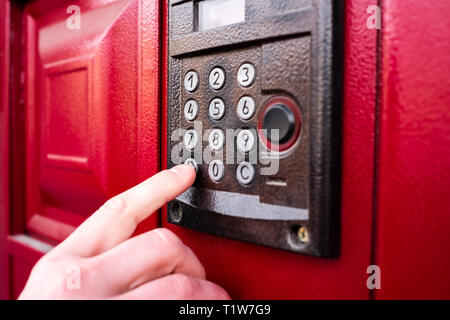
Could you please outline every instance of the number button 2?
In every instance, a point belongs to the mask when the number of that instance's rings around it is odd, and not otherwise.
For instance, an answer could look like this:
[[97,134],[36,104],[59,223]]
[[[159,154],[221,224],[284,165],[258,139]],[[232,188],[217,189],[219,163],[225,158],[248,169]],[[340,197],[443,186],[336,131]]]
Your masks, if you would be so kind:
[[240,85],[244,87],[247,87],[254,83],[256,72],[254,65],[250,63],[245,63],[240,66],[240,67],[237,74],[237,79]]
[[199,77],[197,72],[193,70],[186,72],[186,74],[184,80],[184,86],[186,90],[187,91],[192,93],[193,92],[198,88],[199,81]]
[[237,113],[239,118],[244,121],[248,120],[254,115],[255,111],[255,101],[252,97],[248,96],[243,96],[239,101],[237,107]]
[[224,101],[220,98],[215,98],[210,102],[209,109],[209,115],[212,119],[217,121],[221,119],[224,115],[225,111],[225,105]]
[[184,115],[185,117],[188,121],[192,121],[196,119],[198,115],[199,107],[197,101],[196,101],[193,99],[187,101],[184,107]]
[[211,72],[209,76],[209,84],[212,89],[217,90],[221,89],[224,86],[226,77],[225,78],[225,73],[223,69],[219,67],[215,67]]

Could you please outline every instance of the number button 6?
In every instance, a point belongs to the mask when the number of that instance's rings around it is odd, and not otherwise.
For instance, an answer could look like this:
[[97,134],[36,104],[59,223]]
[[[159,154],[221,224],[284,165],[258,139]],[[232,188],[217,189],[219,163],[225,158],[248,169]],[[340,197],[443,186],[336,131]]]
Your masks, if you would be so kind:
[[244,121],[248,120],[254,115],[255,111],[255,101],[252,97],[248,96],[243,96],[239,101],[237,107],[237,113],[239,118]]

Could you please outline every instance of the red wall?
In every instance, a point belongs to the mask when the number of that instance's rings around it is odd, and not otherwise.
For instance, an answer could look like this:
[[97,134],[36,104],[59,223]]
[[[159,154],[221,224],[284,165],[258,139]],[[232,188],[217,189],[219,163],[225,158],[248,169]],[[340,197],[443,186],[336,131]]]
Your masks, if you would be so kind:
[[376,298],[450,298],[450,69],[450,2],[439,0],[424,1],[410,0],[383,0],[383,37],[381,47],[381,105],[378,168],[376,259],[382,270],[382,290],[376,293]]

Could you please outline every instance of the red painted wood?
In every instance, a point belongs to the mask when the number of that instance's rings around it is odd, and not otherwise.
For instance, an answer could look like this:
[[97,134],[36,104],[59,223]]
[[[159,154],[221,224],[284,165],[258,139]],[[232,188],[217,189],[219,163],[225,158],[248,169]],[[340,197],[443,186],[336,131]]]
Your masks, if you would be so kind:
[[381,268],[382,290],[376,292],[376,297],[385,299],[398,298],[450,298],[450,111],[450,32],[450,2],[441,0],[425,1],[403,0],[383,0],[382,78],[382,104],[378,185],[377,262]]
[[[361,0],[357,1],[346,1],[345,62],[345,73],[343,81],[345,88],[343,117],[344,121],[343,136],[342,253],[338,259],[326,259],[314,258],[227,239],[174,226],[167,223],[165,210],[163,214],[163,225],[171,229],[183,239],[194,251],[205,265],[208,278],[222,285],[233,298],[254,299],[270,299],[279,298],[294,299],[339,298],[367,299],[369,294],[366,284],[366,268],[370,265],[372,216],[373,174],[376,85],[376,40],[377,32],[366,28],[367,8],[373,1]],[[167,29],[163,35],[165,49],[167,42]],[[164,144],[162,148],[163,160],[166,164]],[[165,8],[165,25],[167,25],[167,12]],[[163,88],[163,96],[165,97],[167,88]],[[162,79],[167,84],[167,74]]]
[[10,198],[9,189],[9,121],[9,54],[9,30],[10,26],[9,13],[9,2],[5,0],[0,0],[0,299],[7,299],[10,297],[9,286],[9,265],[8,256],[6,252],[6,238],[9,232],[9,213],[10,207],[9,196]]
[[[44,235],[51,239],[61,240],[107,199],[155,173],[159,168],[159,57],[158,53],[159,27],[157,1],[118,0],[113,2],[91,1],[71,1],[70,5],[79,5],[81,12],[81,29],[70,29],[66,27],[67,3],[48,10],[44,2],[33,2],[27,8],[27,88],[26,92],[27,132],[27,229]],[[144,224],[143,230],[156,225],[158,219],[155,215]],[[44,222],[54,219],[54,223]]]

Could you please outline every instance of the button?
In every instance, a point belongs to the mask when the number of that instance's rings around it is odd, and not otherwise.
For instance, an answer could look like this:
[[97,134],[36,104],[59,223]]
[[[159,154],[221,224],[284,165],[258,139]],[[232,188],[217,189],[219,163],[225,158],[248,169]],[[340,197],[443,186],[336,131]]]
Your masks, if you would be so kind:
[[255,170],[252,164],[248,162],[243,162],[238,165],[236,172],[236,177],[239,183],[246,185],[250,184],[253,180],[255,175]]
[[198,87],[199,81],[199,77],[197,72],[193,70],[186,72],[186,74],[184,80],[184,86],[187,92],[194,92]]
[[242,130],[238,133],[237,138],[237,149],[243,152],[248,152],[253,149],[255,141],[255,138],[253,134],[250,130]]
[[249,86],[254,82],[256,73],[255,67],[250,63],[243,63],[245,64],[241,65],[238,71],[237,75],[237,79],[240,85],[244,87],[248,87]]
[[223,162],[220,160],[214,160],[210,162],[208,170],[209,175],[212,181],[217,182],[221,180],[224,176],[225,172],[225,168]]
[[213,129],[210,133],[208,138],[209,144],[212,149],[216,151],[221,149],[223,147],[224,143],[224,135],[221,129]]
[[199,107],[197,101],[196,101],[193,99],[187,101],[184,107],[184,115],[185,117],[188,121],[192,121],[196,119],[198,115]]
[[185,148],[189,150],[193,150],[197,145],[198,141],[198,135],[196,131],[192,129],[186,131],[184,137],[183,141],[184,141]]
[[209,109],[209,116],[214,120],[219,120],[224,116],[225,110],[225,106],[224,101],[220,98],[215,98],[210,102]]
[[[293,135],[295,131],[295,127],[296,123],[294,114],[289,107],[282,103],[278,103],[271,106],[266,110],[263,121],[262,128],[266,130],[266,133],[268,140],[274,143],[281,144],[285,143],[290,140]],[[278,130],[278,137],[276,136],[276,132],[272,132],[272,130]]]
[[224,86],[225,82],[225,73],[223,69],[219,67],[215,67],[211,72],[209,76],[209,84],[212,89],[217,90],[221,89]]
[[238,117],[242,120],[248,120],[254,115],[255,111],[255,101],[252,97],[248,96],[243,96],[239,101],[237,107],[237,111]]
[[198,170],[198,166],[195,160],[191,158],[189,158],[185,160],[184,164],[193,166],[197,174]]

